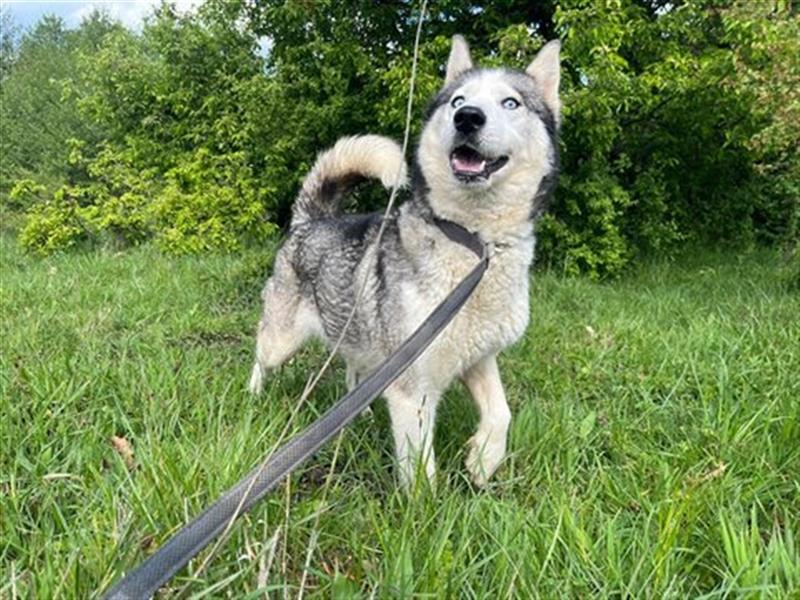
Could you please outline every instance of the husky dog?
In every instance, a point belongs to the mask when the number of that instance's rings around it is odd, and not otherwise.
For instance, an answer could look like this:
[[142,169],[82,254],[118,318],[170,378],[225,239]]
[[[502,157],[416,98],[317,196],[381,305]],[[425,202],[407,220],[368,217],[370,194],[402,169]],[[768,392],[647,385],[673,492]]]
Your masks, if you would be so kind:
[[447,219],[479,235],[490,248],[490,264],[480,284],[458,314],[416,362],[386,390],[400,478],[404,486],[413,482],[417,460],[431,481],[434,476],[433,427],[439,398],[454,379],[460,377],[473,397],[481,417],[476,434],[470,439],[466,467],[477,486],[484,486],[503,459],[511,416],[497,366],[497,354],[522,336],[529,322],[529,270],[534,254],[534,221],[545,207],[556,181],[558,167],[559,81],[559,41],[547,43],[525,71],[475,68],[463,37],[454,36],[443,87],[430,104],[418,148],[412,176],[412,197],[392,213],[377,244],[381,215],[341,215],[342,198],[359,179],[375,177],[388,187],[405,178],[405,162],[400,148],[393,140],[373,135],[345,138],[320,155],[306,178],[294,205],[289,236],[275,258],[274,271],[263,290],[264,308],[258,330],[255,362],[250,382],[251,392],[260,392],[266,372],[287,360],[308,337],[316,336],[332,344],[339,338],[363,284],[365,290],[338,350],[347,364],[349,386],[371,371],[399,346],[475,265],[474,253],[447,237],[436,223]]

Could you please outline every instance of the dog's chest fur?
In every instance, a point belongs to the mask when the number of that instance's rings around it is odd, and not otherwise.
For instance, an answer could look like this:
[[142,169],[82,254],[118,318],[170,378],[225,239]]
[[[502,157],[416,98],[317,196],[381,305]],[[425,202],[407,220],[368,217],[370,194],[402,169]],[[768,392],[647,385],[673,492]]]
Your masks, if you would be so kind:
[[[461,310],[418,362],[429,377],[444,385],[485,356],[496,353],[519,339],[526,329],[529,319],[529,267],[533,258],[534,240],[532,236],[501,247],[490,246],[490,258],[489,267],[473,294]],[[403,285],[401,293],[410,334],[422,321],[475,266],[477,259],[471,251],[449,239],[434,226],[410,220],[402,229],[403,243],[415,259],[416,276]]]

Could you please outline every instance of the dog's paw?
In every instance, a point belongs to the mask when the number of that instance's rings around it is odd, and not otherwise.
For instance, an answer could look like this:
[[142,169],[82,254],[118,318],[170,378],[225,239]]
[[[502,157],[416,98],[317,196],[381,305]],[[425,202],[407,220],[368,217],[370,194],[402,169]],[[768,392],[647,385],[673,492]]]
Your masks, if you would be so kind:
[[489,480],[499,466],[503,459],[505,454],[505,442],[494,442],[486,437],[477,434],[468,440],[469,451],[465,463],[466,468],[470,475],[472,480],[475,485],[482,488],[486,486]]
[[250,393],[256,395],[260,394],[263,388],[264,379],[263,370],[257,361],[253,367],[248,387]]

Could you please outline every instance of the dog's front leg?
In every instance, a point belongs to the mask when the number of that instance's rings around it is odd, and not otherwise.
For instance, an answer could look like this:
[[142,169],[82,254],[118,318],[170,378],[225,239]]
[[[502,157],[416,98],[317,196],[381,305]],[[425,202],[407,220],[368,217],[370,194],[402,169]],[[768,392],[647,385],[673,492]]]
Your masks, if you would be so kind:
[[433,446],[434,421],[439,397],[438,393],[423,392],[415,389],[406,389],[401,385],[396,384],[389,387],[385,393],[390,414],[400,481],[405,488],[412,488],[418,465],[422,467],[430,483],[434,484],[435,472],[435,460]]
[[492,355],[479,361],[464,374],[463,379],[471,394],[479,411],[480,419],[477,431],[469,441],[470,450],[466,460],[466,467],[476,485],[484,487],[503,459],[506,451],[506,442],[511,416],[500,377],[496,357]]

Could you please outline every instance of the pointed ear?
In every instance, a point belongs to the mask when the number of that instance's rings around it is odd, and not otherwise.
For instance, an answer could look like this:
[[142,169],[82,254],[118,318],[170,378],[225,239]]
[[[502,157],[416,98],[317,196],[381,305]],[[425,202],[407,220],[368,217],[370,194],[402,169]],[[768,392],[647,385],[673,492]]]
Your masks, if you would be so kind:
[[460,35],[455,35],[452,39],[452,45],[446,69],[445,85],[449,84],[459,76],[463,72],[472,68],[472,62],[468,45],[464,38]]
[[526,73],[536,81],[542,94],[544,101],[558,120],[560,111],[559,91],[560,73],[560,44],[559,40],[552,40],[543,47],[532,62],[526,69]]

